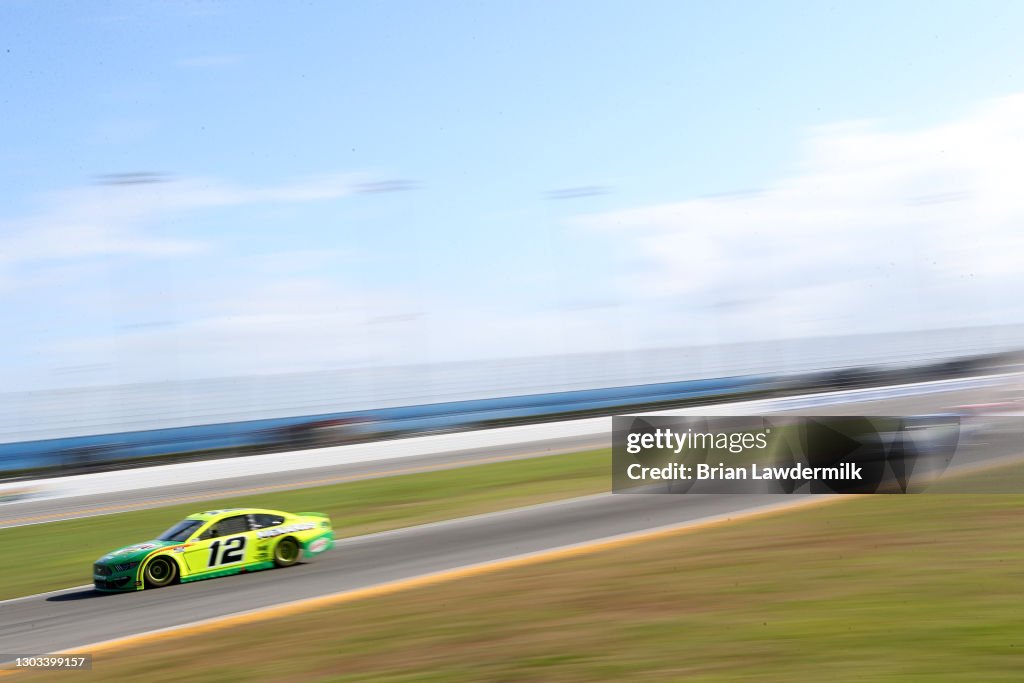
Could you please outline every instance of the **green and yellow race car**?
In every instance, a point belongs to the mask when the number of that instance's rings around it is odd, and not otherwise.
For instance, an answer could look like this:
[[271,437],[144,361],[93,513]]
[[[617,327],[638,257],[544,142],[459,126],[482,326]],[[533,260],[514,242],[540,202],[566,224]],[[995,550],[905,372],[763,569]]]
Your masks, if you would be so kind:
[[333,545],[333,531],[328,515],[308,512],[293,514],[273,510],[238,508],[210,511],[191,515],[153,540],[124,547],[102,556],[93,566],[94,586],[99,591],[129,591],[161,587],[178,582],[185,582],[293,565],[301,559],[314,557]]

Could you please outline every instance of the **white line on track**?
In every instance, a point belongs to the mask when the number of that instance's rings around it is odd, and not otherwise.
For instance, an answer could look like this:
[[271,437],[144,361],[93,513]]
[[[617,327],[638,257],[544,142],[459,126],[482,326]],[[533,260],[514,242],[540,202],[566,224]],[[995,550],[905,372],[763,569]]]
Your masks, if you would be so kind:
[[8,599],[0,600],[0,605],[50,596],[81,590],[93,587],[93,584],[82,584],[82,585],[65,588]]

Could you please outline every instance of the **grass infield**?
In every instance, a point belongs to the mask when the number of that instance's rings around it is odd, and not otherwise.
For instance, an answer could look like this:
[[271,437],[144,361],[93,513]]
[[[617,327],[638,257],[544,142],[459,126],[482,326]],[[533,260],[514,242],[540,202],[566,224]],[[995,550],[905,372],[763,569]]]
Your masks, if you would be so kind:
[[[193,512],[231,507],[263,507],[293,512],[314,511],[330,514],[337,537],[346,537],[544,502],[609,490],[610,449],[509,461],[285,491],[269,492],[72,520],[0,529],[0,546],[8,550],[0,555],[0,600],[92,582],[91,564],[101,555],[117,547],[154,538],[176,522]],[[32,571],[23,571],[27,563],[31,563]]]

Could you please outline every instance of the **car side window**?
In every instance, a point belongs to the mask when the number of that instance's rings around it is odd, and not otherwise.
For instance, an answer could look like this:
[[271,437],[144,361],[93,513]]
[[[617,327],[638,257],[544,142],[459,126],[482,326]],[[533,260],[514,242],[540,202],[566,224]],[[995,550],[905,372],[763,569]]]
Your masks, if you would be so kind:
[[249,525],[246,515],[236,515],[219,521],[201,535],[199,540],[222,537],[245,532],[249,530]]
[[283,523],[284,520],[283,516],[267,514],[255,514],[251,516],[252,529],[260,529],[279,525]]

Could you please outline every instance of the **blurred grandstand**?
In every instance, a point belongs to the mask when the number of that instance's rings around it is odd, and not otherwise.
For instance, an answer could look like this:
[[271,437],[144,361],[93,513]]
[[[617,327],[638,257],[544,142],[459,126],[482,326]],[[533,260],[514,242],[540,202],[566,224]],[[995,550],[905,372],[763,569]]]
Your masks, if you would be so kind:
[[0,394],[0,477],[8,479],[82,472],[169,462],[317,447],[414,435],[671,408],[727,400],[763,398],[820,390],[857,388],[1014,371],[1024,362],[1024,326],[1005,326],[999,327],[697,347],[410,366],[341,369],[327,372],[115,386],[86,387]]

